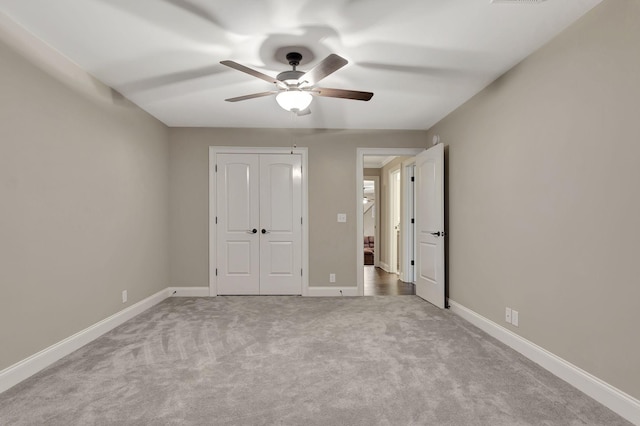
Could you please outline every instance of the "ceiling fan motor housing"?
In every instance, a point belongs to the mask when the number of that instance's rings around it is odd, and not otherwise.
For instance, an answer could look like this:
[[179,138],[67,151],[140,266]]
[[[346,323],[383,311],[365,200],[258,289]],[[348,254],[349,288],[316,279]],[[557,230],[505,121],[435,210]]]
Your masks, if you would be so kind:
[[302,55],[300,53],[296,52],[291,52],[286,55],[286,58],[290,66],[291,65],[295,69],[299,64],[302,59]]
[[277,75],[277,80],[285,82],[290,79],[290,83],[294,83],[305,73],[301,71],[297,71],[296,68],[299,64],[302,59],[302,55],[297,52],[291,52],[286,55],[288,62],[294,69],[282,72]]

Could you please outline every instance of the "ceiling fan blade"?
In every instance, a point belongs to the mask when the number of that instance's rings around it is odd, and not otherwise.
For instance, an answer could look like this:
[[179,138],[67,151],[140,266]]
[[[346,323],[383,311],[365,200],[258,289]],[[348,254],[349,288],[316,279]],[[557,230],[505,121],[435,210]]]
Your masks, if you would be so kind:
[[246,95],[227,99],[225,99],[225,101],[230,102],[236,102],[251,99],[268,96],[271,95],[276,94],[279,92],[277,91],[267,91],[269,92],[264,92]]
[[339,89],[323,88],[313,88],[312,92],[318,96],[340,98],[358,100],[364,101],[368,101],[372,98],[374,94],[372,92],[368,92],[348,90]]
[[349,61],[335,54],[331,54],[299,78],[299,82],[305,82],[305,85],[312,86],[324,78],[346,65]]
[[270,83],[275,84],[279,86],[283,85],[283,83],[273,77],[267,75],[258,71],[245,66],[233,61],[229,60],[225,60],[220,62],[220,63],[229,67],[240,71],[261,79]]

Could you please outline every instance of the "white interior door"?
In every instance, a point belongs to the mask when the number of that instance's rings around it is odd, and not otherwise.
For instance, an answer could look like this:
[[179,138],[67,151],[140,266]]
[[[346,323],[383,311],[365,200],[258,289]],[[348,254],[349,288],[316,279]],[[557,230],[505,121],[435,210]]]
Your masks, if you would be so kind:
[[263,295],[284,294],[297,295],[302,294],[302,190],[301,155],[259,154],[217,154],[217,189],[216,220],[217,234],[216,253],[217,295]]
[[217,289],[219,295],[238,295],[259,294],[260,252],[260,235],[258,231],[260,224],[259,195],[259,159],[258,155],[233,154],[217,154],[217,165],[218,169],[216,189],[217,193],[216,219],[217,235]]
[[441,143],[416,156],[415,174],[416,206],[416,294],[431,303],[441,308],[445,308],[445,270],[444,247],[445,241],[444,218],[444,147]]
[[266,154],[260,156],[260,294],[302,294],[301,242],[302,226],[302,210],[301,155],[288,155]]

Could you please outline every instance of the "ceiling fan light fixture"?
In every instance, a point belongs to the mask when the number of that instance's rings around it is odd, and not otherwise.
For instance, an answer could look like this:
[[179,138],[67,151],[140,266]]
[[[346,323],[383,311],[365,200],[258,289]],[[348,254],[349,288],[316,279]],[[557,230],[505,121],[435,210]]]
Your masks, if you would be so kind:
[[348,99],[364,101],[369,101],[374,93],[349,90],[315,87],[318,82],[348,64],[347,60],[335,54],[331,54],[306,72],[296,70],[303,56],[297,52],[288,52],[287,59],[293,69],[279,73],[275,78],[230,60],[220,61],[221,64],[276,85],[276,90],[224,99],[228,102],[237,102],[276,94],[277,103],[286,111],[293,112],[299,116],[308,115],[310,111],[309,106],[314,96]]
[[284,109],[287,111],[298,112],[306,110],[309,106],[313,98],[311,93],[305,91],[297,90],[287,90],[281,92],[277,94],[276,99],[277,103]]

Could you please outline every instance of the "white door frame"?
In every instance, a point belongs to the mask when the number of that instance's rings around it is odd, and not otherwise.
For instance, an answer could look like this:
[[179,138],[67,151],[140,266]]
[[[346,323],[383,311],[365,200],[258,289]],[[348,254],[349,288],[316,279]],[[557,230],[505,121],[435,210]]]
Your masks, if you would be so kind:
[[389,218],[388,225],[388,236],[387,234],[388,247],[387,247],[389,255],[387,267],[387,272],[400,275],[399,261],[400,257],[399,242],[403,238],[399,236],[400,229],[396,229],[396,224],[403,226],[401,218],[402,204],[403,197],[401,191],[402,183],[401,179],[403,171],[402,165],[389,170],[387,180],[388,183],[387,194]]
[[[354,201],[358,204],[356,210],[361,212],[364,165],[364,155],[389,156],[414,156],[426,149],[426,148],[357,148],[356,159],[356,180]],[[356,249],[357,287],[357,295],[364,296],[364,270],[363,233],[363,216],[360,214],[355,216],[357,220],[356,227]],[[380,208],[376,211],[380,212]]]
[[415,283],[415,266],[410,263],[414,260],[415,254],[415,223],[411,223],[411,219],[415,219],[415,182],[411,180],[414,176],[415,159],[411,159],[401,164],[404,171],[404,183],[405,187],[404,196],[406,200],[402,228],[403,226],[402,234],[408,237],[403,240],[402,254],[403,264],[402,273],[400,277],[401,281]]
[[209,153],[209,265],[209,295],[213,297],[217,296],[216,257],[216,225],[215,221],[216,217],[216,155],[220,153],[241,154],[290,154],[292,153],[301,155],[302,163],[302,216],[303,220],[302,229],[302,295],[307,297],[309,284],[309,230],[308,226],[309,222],[308,217],[308,169],[307,165],[308,149],[305,147],[301,148],[273,147],[239,147],[209,146]]

